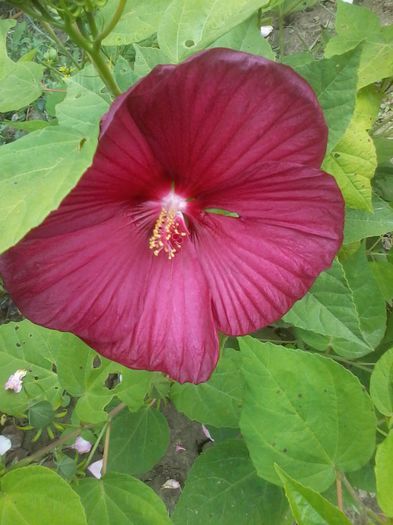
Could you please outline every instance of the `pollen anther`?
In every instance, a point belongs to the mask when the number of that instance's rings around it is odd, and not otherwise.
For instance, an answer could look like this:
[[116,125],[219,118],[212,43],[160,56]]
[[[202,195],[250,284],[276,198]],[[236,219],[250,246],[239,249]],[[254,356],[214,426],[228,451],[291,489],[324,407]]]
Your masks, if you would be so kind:
[[172,208],[168,209],[162,208],[154,227],[152,235],[149,240],[149,247],[157,257],[161,251],[167,254],[169,260],[173,259],[182,246],[184,238],[188,236],[189,232],[182,212]]

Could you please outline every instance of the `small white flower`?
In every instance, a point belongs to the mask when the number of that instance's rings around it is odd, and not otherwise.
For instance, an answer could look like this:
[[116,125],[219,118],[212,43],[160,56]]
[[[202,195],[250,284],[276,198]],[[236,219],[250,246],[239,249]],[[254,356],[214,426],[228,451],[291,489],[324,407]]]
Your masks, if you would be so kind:
[[202,425],[202,431],[203,433],[206,437],[208,439],[213,442],[214,442],[214,438],[211,435],[209,431],[205,425]]
[[168,479],[162,486],[161,488],[168,489],[180,489],[181,485],[180,485],[179,481],[178,481],[174,479]]
[[75,441],[71,448],[75,449],[79,454],[82,454],[89,453],[92,447],[92,444],[87,440],[80,436],[78,436]]
[[186,451],[186,448],[184,447],[179,443],[177,443],[175,448],[175,452],[178,453]]
[[353,0],[343,0],[343,2],[351,4],[353,4]]
[[7,451],[11,449],[12,445],[12,443],[10,439],[5,436],[1,435],[0,436],[0,456],[3,456]]
[[267,26],[261,26],[260,31],[261,35],[265,38],[269,36],[272,32],[273,30],[273,26],[269,25],[265,25]]
[[23,379],[26,375],[27,374],[27,370],[22,369],[18,369],[15,373],[10,376],[4,386],[5,391],[6,390],[11,390],[15,392],[16,393],[20,393],[22,389]]
[[102,473],[103,459],[96,461],[89,465],[88,468],[89,472],[96,478],[99,479],[102,477]]

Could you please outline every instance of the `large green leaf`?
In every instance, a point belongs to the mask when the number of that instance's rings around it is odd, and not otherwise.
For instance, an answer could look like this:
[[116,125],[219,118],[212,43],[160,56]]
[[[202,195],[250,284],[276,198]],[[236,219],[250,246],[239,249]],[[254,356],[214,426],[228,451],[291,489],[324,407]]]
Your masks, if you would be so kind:
[[384,301],[365,256],[364,249],[360,249],[343,263],[335,260],[331,268],[320,275],[310,290],[302,299],[298,301],[284,317],[285,321],[290,323],[299,328],[329,337],[329,344],[338,354],[351,358],[357,358],[373,351],[383,337],[386,324],[386,315]]
[[0,351],[8,353],[18,358],[47,369],[51,371],[57,353],[61,348],[62,344],[62,340],[70,338],[75,339],[73,335],[50,330],[34,324],[27,320],[19,322],[5,324],[0,327]]
[[149,73],[156,65],[169,63],[168,57],[158,48],[146,47],[142,47],[134,43],[135,52],[134,73],[139,77],[143,76]]
[[393,500],[392,496],[393,478],[393,431],[390,432],[386,439],[377,447],[375,472],[376,476],[377,490],[377,498],[379,505],[386,516],[393,517]]
[[321,356],[268,343],[262,343],[249,337],[239,339],[243,358],[243,371],[246,381],[245,399],[240,422],[240,426],[254,464],[260,476],[273,483],[281,483],[274,469],[275,462],[302,483],[318,491],[324,491],[334,482],[336,470],[345,471],[357,470],[369,460],[375,448],[375,434],[376,420],[371,400],[356,377],[343,367],[332,360]]
[[160,411],[153,409],[145,408],[136,413],[123,412],[113,420],[111,434],[111,443],[108,466],[109,472],[120,472],[128,474],[139,475],[148,471],[158,462],[165,453],[169,443],[169,428],[166,419]]
[[158,30],[158,40],[160,48],[169,56],[172,62],[178,62],[196,51],[204,48],[225,33],[251,16],[257,9],[266,4],[268,0],[217,0],[213,2],[209,0],[172,0],[162,17]]
[[[56,359],[57,371],[60,383],[71,395],[79,398],[76,405],[75,412],[81,421],[91,423],[99,423],[107,420],[107,413],[105,409],[115,395],[128,405],[131,410],[138,410],[144,403],[144,398],[150,389],[152,381],[157,375],[142,371],[131,370],[119,364],[101,357],[75,336],[72,341],[66,340],[70,343],[59,352]],[[116,385],[110,388],[108,381],[113,374],[117,374],[118,380]]]
[[393,417],[393,347],[386,352],[382,356],[377,362],[371,376],[370,385],[370,395],[375,405],[379,412],[389,417]]
[[217,367],[209,381],[198,385],[194,385],[189,383],[182,385],[176,383],[172,386],[171,393],[171,398],[177,409],[185,414],[191,419],[195,420],[218,427],[238,427],[241,407],[244,384],[244,380],[240,372],[241,357],[239,352],[229,349],[225,349],[221,357]]
[[[165,10],[170,2],[170,0],[127,0],[125,7],[120,20],[110,34],[105,39],[103,43],[108,46],[122,46],[141,41],[145,39],[157,31],[160,20]],[[111,19],[119,4],[118,0],[109,0],[105,7],[99,13],[98,18],[102,26]]]
[[97,144],[98,124],[101,116],[108,106],[101,97],[75,81],[71,81],[66,97],[56,108],[60,126],[53,126],[34,132],[12,143],[1,147],[0,152],[1,175],[0,180],[0,252],[4,251],[22,238],[30,229],[39,224],[52,210],[57,208],[62,200],[76,184],[85,170],[90,164]]
[[85,513],[79,497],[62,478],[51,469],[40,466],[29,466],[8,472],[0,481],[0,521],[2,525],[87,525]]
[[296,520],[297,525],[350,525],[350,521],[339,509],[332,505],[329,501],[313,490],[304,486],[289,476],[280,468],[276,467],[277,472],[284,485],[285,492],[289,502],[293,515]]
[[374,196],[372,201],[373,207],[373,212],[351,209],[346,210],[344,237],[344,244],[349,244],[368,237],[382,235],[393,230],[393,209],[388,203],[376,196]]
[[[43,400],[49,401],[52,405],[56,406],[60,405],[62,389],[59,384],[57,376],[54,372],[23,359],[19,359],[7,353],[0,351],[0,411],[9,415],[20,416],[31,406],[37,402]],[[26,370],[27,373],[23,380],[23,387],[21,392],[17,393],[13,391],[5,390],[4,386],[9,377],[18,370]]]
[[377,282],[385,301],[390,302],[393,300],[393,263],[386,261],[376,261],[370,263],[370,267]]
[[314,90],[323,109],[329,130],[329,136],[327,150],[328,153],[336,146],[343,135],[351,120],[355,107],[357,78],[356,74],[360,58],[360,50],[356,49],[344,55],[322,60],[314,61],[296,68],[299,73],[310,83]]
[[17,110],[31,103],[41,95],[42,91],[41,80],[44,69],[42,65],[26,61],[13,62],[7,55],[6,42],[6,37],[9,30],[15,26],[16,20],[0,20],[0,113],[4,113],[13,110]]
[[393,75],[393,26],[381,27],[377,15],[371,11],[363,7],[351,5],[340,0],[337,7],[336,26],[337,36],[333,37],[327,44],[325,51],[325,55],[329,57],[342,54],[352,49],[360,43],[362,43],[362,51],[359,72],[358,88],[366,86],[382,79]]
[[238,25],[215,41],[210,47],[218,47],[229,48],[262,56],[272,60],[275,60],[275,55],[269,43],[266,39],[261,37],[261,35],[257,16],[252,16],[249,19]]
[[252,464],[246,447],[241,440],[231,440],[220,443],[209,449],[198,458],[193,465],[173,515],[173,520],[176,525],[283,525],[286,521],[287,506],[282,490],[266,482],[258,477]]
[[101,480],[91,479],[84,479],[74,488],[79,495],[85,508],[88,525],[170,525],[170,521],[163,503],[153,490],[140,481],[127,475],[119,473],[109,473]]

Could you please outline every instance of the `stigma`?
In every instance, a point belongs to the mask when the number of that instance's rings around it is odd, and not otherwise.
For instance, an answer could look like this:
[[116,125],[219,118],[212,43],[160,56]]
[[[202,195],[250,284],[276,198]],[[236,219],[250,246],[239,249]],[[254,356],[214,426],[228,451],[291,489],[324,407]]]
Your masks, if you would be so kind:
[[149,240],[149,247],[157,257],[161,252],[167,255],[169,260],[173,259],[182,247],[184,241],[190,234],[182,211],[186,208],[186,201],[172,193],[162,200],[162,208],[153,229],[152,235]]

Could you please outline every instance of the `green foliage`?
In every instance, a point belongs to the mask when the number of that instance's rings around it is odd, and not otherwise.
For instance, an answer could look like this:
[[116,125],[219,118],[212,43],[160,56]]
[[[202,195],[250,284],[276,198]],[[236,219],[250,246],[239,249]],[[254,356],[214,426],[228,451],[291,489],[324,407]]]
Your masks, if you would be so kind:
[[[131,370],[98,356],[97,354],[81,341],[73,336],[72,340],[66,340],[61,352],[59,352],[56,361],[58,377],[62,387],[72,395],[79,398],[75,408],[75,412],[80,420],[87,423],[97,423],[104,422],[107,418],[107,413],[105,409],[115,396],[122,400],[133,410],[138,410],[144,403],[144,399],[151,386],[151,382],[156,376],[148,372]],[[114,376],[118,378],[115,385],[109,385],[108,381]],[[67,342],[71,343],[66,347]]]
[[293,306],[284,319],[295,326],[328,337],[326,348],[330,346],[337,353],[346,357],[355,358],[365,355],[373,351],[381,340],[384,334],[386,325],[386,317],[384,301],[365,256],[364,249],[360,249],[351,256],[343,263],[336,259],[331,268],[320,275],[309,292]]
[[377,236],[382,235],[393,230],[393,209],[389,203],[374,195],[372,202],[373,211],[369,212],[360,210],[356,210],[348,208],[346,212],[344,235],[344,243],[349,244],[368,237]]
[[393,431],[391,431],[385,440],[377,447],[376,458],[376,465],[375,469],[377,486],[377,498],[380,506],[386,516],[393,517],[393,501],[392,497],[393,475]]
[[239,440],[230,440],[216,445],[209,449],[196,460],[188,476],[187,481],[175,510],[173,517],[174,525],[198,525],[202,523],[208,525],[287,525],[287,506],[281,489],[270,484],[258,477],[250,460],[245,444]]
[[225,349],[222,354],[217,367],[209,381],[199,385],[187,384],[181,385],[176,383],[172,386],[171,393],[171,398],[177,409],[185,414],[190,418],[198,421],[218,427],[238,427],[243,394],[243,379],[240,372],[241,357],[239,352],[229,349]]
[[257,9],[266,4],[266,0],[217,0],[213,2],[209,0],[173,0],[163,14],[157,33],[159,46],[172,62],[176,63],[198,50],[207,46],[224,34],[251,16]]
[[284,486],[285,492],[291,508],[292,513],[298,525],[350,525],[350,521],[340,510],[335,507],[319,494],[313,490],[304,486],[286,474],[283,470],[276,466],[276,470]]
[[134,43],[135,52],[134,73],[139,77],[145,76],[147,74],[157,65],[162,64],[167,64],[169,61],[168,57],[158,48],[142,47]]
[[8,31],[16,25],[16,20],[0,20],[0,112],[4,113],[13,110],[17,110],[28,105],[40,96],[42,92],[42,88],[40,83],[43,73],[44,68],[40,65],[29,61],[23,61],[15,62],[10,59],[7,54],[6,43],[6,38]]
[[[161,19],[169,3],[169,0],[127,0],[125,8],[119,21],[112,32],[105,38],[104,45],[109,46],[122,46],[142,41],[157,31]],[[98,19],[102,26],[111,19],[118,5],[118,0],[109,0],[106,5],[99,13]]]
[[371,376],[370,387],[370,393],[373,401],[378,411],[388,417],[393,418],[393,348],[392,348],[383,354],[376,364]]
[[81,481],[75,488],[80,497],[86,512],[88,525],[170,525],[171,522],[168,517],[164,504],[154,492],[142,482],[125,474],[117,473],[110,473],[100,480],[86,479]]
[[265,38],[261,38],[260,31],[258,25],[258,19],[256,16],[252,16],[247,20],[236,26],[230,31],[226,33],[214,42],[210,47],[221,47],[235,49],[241,51],[258,55],[273,60],[275,59],[275,55],[269,43]]
[[0,485],[1,489],[0,496],[0,513],[2,525],[53,525],[57,523],[63,525],[87,525],[84,509],[78,496],[63,479],[52,470],[41,466],[31,466],[11,471],[1,478]]
[[318,491],[326,490],[334,481],[336,470],[347,471],[357,470],[369,460],[375,447],[375,432],[376,420],[371,401],[356,377],[336,363],[327,358],[269,343],[262,343],[249,337],[239,340],[243,359],[243,371],[246,382],[246,388],[240,426],[254,464],[259,475],[272,483],[281,483],[274,469],[275,462],[297,480]]
[[111,451],[108,466],[110,472],[121,472],[127,474],[139,475],[144,473],[151,469],[161,458],[164,454],[169,444],[169,430],[167,420],[159,410],[145,408],[136,413],[123,412],[113,422],[111,433]]
[[329,130],[329,134],[327,150],[328,153],[336,146],[343,135],[350,121],[355,108],[356,94],[356,73],[359,65],[360,55],[360,48],[349,52],[344,55],[323,60],[313,61],[296,68],[299,74],[306,78],[313,88],[324,111]]
[[358,88],[361,88],[372,83],[393,75],[393,26],[381,27],[378,17],[371,11],[363,7],[351,5],[340,0],[337,4],[336,31],[337,35],[330,40],[327,45],[325,51],[325,55],[329,57],[342,54],[352,49],[361,43],[362,45],[362,52],[358,76]]

